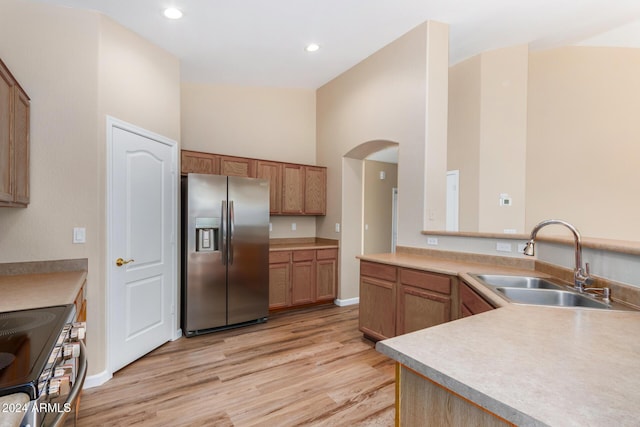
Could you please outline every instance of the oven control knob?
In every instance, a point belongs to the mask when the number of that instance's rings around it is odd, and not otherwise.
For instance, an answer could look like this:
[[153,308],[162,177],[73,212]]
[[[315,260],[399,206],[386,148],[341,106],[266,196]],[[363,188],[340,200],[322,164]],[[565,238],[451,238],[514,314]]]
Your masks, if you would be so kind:
[[78,322],[73,324],[70,335],[71,340],[77,341],[78,340],[83,340],[85,339],[86,331],[86,323],[84,322]]
[[63,358],[65,359],[76,358],[80,356],[80,344],[76,342],[72,343],[68,343],[64,345],[63,352]]
[[60,377],[54,377],[49,380],[48,393],[48,397],[57,397],[63,394],[68,394],[70,391],[70,376],[62,376]]

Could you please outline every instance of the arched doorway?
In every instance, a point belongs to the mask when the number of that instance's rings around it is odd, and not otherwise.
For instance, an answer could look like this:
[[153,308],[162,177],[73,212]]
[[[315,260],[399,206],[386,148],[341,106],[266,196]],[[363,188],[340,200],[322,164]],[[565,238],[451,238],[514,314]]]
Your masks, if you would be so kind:
[[386,140],[372,140],[361,144],[352,149],[343,156],[342,169],[342,209],[341,213],[342,229],[340,240],[341,255],[340,282],[340,288],[338,298],[336,302],[340,305],[346,305],[356,303],[360,300],[354,296],[359,294],[358,286],[359,282],[359,266],[356,256],[361,255],[364,249],[364,160],[372,154],[391,147],[400,147],[397,142]]

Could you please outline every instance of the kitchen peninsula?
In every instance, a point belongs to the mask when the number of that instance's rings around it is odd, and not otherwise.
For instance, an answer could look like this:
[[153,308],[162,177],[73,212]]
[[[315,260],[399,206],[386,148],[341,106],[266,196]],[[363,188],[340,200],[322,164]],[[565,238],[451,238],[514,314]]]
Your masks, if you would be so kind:
[[532,274],[531,270],[465,261],[401,253],[397,254],[365,255],[358,258],[364,261],[453,275],[466,283],[498,309],[380,341],[376,345],[377,350],[397,361],[397,425],[465,425],[471,422],[483,425],[556,426],[563,425],[634,425],[640,417],[640,344],[633,339],[640,331],[640,312],[632,310],[606,310],[518,305],[501,301],[468,273],[509,272],[513,274]]

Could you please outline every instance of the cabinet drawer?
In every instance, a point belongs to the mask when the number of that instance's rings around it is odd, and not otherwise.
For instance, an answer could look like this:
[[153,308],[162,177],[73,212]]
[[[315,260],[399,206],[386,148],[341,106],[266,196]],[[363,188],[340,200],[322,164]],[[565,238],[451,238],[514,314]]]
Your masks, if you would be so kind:
[[363,276],[367,276],[390,281],[395,282],[397,278],[397,271],[396,267],[388,265],[369,262],[365,261],[361,261],[360,268],[360,274]]
[[451,281],[450,277],[417,270],[405,269],[400,269],[400,283],[444,294],[451,295]]
[[310,261],[315,259],[315,250],[295,250],[297,251],[293,251],[293,260],[294,262],[299,261]]
[[337,249],[320,249],[322,250],[317,250],[316,257],[316,259],[320,260],[327,259],[337,259],[338,251]]
[[274,251],[269,253],[269,262],[270,264],[277,263],[287,263],[290,261],[291,257],[291,251]]

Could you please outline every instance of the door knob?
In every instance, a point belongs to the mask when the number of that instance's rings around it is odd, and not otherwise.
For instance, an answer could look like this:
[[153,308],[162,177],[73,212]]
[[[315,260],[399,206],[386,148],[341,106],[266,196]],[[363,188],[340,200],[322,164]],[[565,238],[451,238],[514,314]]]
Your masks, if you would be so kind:
[[116,261],[116,265],[119,267],[126,264],[133,262],[134,262],[134,259],[125,260],[122,258],[118,258]]

